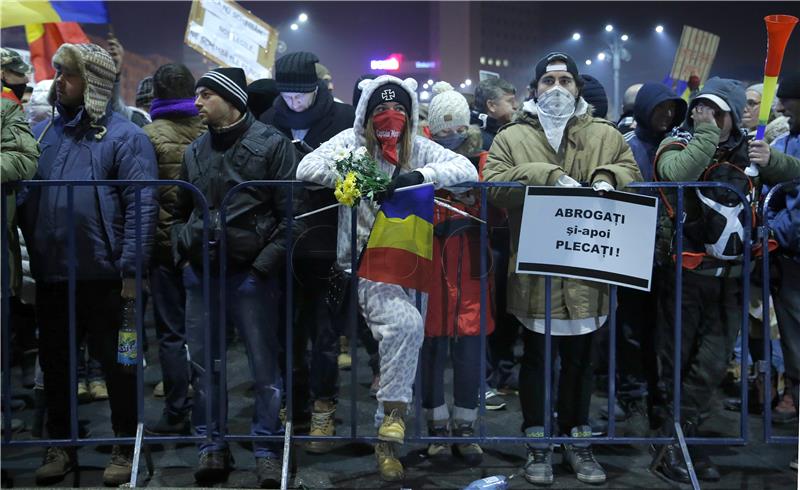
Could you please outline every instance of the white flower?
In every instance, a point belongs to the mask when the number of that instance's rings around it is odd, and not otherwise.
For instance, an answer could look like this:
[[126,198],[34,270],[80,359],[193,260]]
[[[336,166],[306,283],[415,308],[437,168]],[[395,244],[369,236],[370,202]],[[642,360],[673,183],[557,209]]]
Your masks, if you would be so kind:
[[359,159],[365,157],[368,153],[366,148],[364,146],[360,146],[362,147],[357,148],[354,153],[353,152],[354,157]]
[[340,162],[347,159],[351,156],[351,152],[349,148],[340,148],[334,151],[333,157],[334,161],[339,162]]

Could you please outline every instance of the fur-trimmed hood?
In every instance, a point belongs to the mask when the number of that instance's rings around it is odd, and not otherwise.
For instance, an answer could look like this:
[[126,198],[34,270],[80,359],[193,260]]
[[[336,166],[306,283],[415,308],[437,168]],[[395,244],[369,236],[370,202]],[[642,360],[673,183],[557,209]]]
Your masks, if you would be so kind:
[[[116,76],[116,68],[113,58],[106,50],[95,44],[74,44],[66,43],[61,45],[53,57],[52,64],[58,70],[58,65],[80,74],[85,84],[83,105],[93,127],[101,127],[97,137],[101,139],[105,131],[100,122],[107,112],[108,103],[111,99]],[[56,106],[56,83],[53,83],[49,90],[48,100],[51,105]]]
[[380,86],[390,83],[394,83],[404,88],[408,93],[411,99],[412,109],[412,113],[408,116],[411,134],[417,135],[419,120],[419,105],[416,92],[418,86],[416,80],[409,78],[402,80],[396,77],[389,75],[383,75],[373,79],[367,79],[363,80],[358,84],[358,88],[362,90],[358,105],[355,112],[355,117],[353,129],[357,139],[356,146],[365,146],[365,127],[367,119],[369,116],[366,112],[370,97]]

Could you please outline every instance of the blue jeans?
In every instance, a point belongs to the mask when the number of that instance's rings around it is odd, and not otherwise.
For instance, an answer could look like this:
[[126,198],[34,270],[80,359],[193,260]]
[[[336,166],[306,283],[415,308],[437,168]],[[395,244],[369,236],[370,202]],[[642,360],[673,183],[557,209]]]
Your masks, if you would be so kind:
[[157,335],[165,398],[165,413],[175,417],[187,414],[191,408],[191,401],[188,397],[190,371],[185,349],[186,339],[185,312],[185,295],[181,271],[170,265],[160,264],[152,267],[150,273],[151,295]]
[[[246,348],[250,369],[254,382],[255,407],[250,434],[254,436],[267,436],[282,435],[283,431],[279,418],[282,393],[282,382],[278,366],[280,347],[277,334],[278,305],[279,293],[276,279],[260,279],[248,271],[229,275],[225,278],[226,290],[226,319],[237,329]],[[192,422],[196,435],[205,436],[210,430],[214,436],[219,436],[219,420],[226,420],[227,414],[220,414],[220,396],[227,408],[227,393],[220,393],[218,376],[212,376],[212,393],[207,393],[205,370],[205,324],[203,316],[203,304],[202,283],[196,271],[189,266],[184,269],[183,277],[186,294],[186,334],[192,362],[192,384],[196,388],[192,414]],[[212,330],[211,335],[212,340],[209,352],[213,359],[219,359],[221,344],[220,331],[225,332],[225,328],[220,329],[218,324],[220,279],[212,275],[210,309]],[[280,457],[282,446],[281,441],[269,442],[253,442],[254,453],[257,458]],[[219,451],[226,447],[225,443],[218,441],[204,441],[200,446],[200,452]],[[209,396],[212,404],[212,421],[206,421],[206,404]]]
[[425,337],[421,352],[420,361],[423,365],[422,384],[422,407],[432,410],[445,405],[444,378],[449,348],[453,366],[453,387],[455,414],[455,418],[468,421],[473,421],[477,415],[476,409],[479,402],[480,372],[480,359],[481,353],[479,336],[460,336],[456,338],[450,337]]

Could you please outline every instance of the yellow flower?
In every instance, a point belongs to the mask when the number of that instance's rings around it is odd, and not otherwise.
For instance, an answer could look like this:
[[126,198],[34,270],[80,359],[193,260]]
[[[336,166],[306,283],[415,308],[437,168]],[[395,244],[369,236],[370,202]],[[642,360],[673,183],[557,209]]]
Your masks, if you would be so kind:
[[334,194],[338,202],[351,207],[356,203],[361,196],[361,193],[357,185],[357,180],[355,172],[349,172],[343,181],[342,179],[337,180],[336,187]]

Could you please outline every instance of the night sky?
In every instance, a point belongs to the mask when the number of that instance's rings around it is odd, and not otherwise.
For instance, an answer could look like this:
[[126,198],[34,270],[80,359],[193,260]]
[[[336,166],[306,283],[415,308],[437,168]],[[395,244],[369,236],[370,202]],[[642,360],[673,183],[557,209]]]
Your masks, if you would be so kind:
[[[670,68],[683,23],[719,34],[722,41],[711,73],[750,81],[762,79],[766,46],[766,32],[762,18],[767,14],[784,13],[800,16],[800,2],[728,2],[530,2],[525,5],[540,32],[541,45],[532,46],[529,59],[511,61],[532,67],[538,57],[554,49],[566,50],[578,60],[580,69],[599,78],[609,93],[611,89],[611,69],[609,63],[597,63],[595,56],[600,51],[603,25],[610,23],[631,36],[630,49],[632,60],[622,66],[622,85],[649,80],[661,81]],[[240,4],[280,31],[280,37],[288,46],[288,51],[307,50],[315,52],[333,73],[337,96],[349,101],[354,80],[361,74],[367,72],[370,59],[384,57],[393,52],[403,53],[409,59],[429,59],[429,3],[419,2],[244,2]],[[116,33],[126,48],[145,55],[155,52],[180,61],[183,51],[183,41],[190,2],[146,2],[108,1],[110,15]],[[796,28],[787,48],[783,71],[800,70],[800,28]],[[300,12],[307,12],[310,20],[297,31],[288,30]],[[89,34],[106,35],[107,26],[85,24],[84,28]],[[19,37],[9,30],[4,30],[4,44]],[[665,35],[657,36],[652,30],[657,23],[665,26]],[[584,38],[576,43],[569,38],[576,31],[581,32]],[[587,67],[582,61],[591,57],[595,63]],[[502,10],[504,3],[493,1],[492,6]]]

